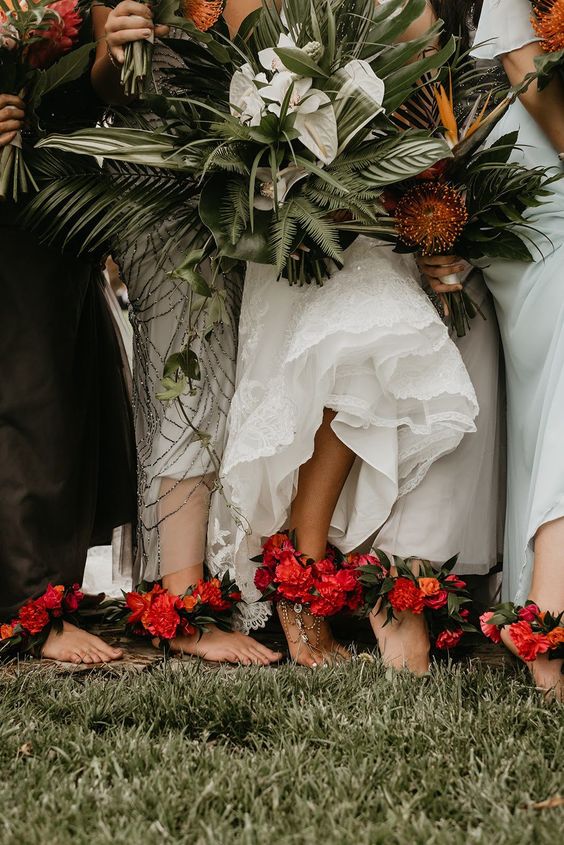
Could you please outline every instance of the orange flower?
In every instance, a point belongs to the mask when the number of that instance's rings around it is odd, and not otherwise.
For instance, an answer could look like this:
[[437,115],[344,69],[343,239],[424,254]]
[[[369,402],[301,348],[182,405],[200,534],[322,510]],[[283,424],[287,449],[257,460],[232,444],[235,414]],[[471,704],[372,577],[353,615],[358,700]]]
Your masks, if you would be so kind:
[[518,652],[522,659],[528,662],[534,661],[540,653],[544,653],[550,649],[550,643],[547,636],[533,632],[529,623],[524,621],[520,621],[509,625],[509,632],[512,640],[516,647]]
[[399,201],[396,210],[396,222],[400,241],[409,246],[419,248],[423,255],[437,255],[449,253],[462,233],[468,220],[468,214],[464,197],[460,191],[450,184],[439,182],[428,182],[418,184],[407,191]]
[[542,39],[542,47],[547,52],[555,52],[564,49],[564,0],[538,0],[534,4],[534,14],[531,19],[534,31]]
[[192,20],[196,27],[200,31],[205,32],[214,26],[222,14],[224,5],[223,0],[183,0],[182,10],[185,17]]
[[564,627],[559,626],[548,633],[546,636],[550,643],[552,647],[554,647],[560,644],[564,643]]
[[9,624],[2,624],[0,627],[0,640],[10,639],[14,633],[14,627]]
[[198,596],[190,595],[184,596],[183,601],[184,608],[188,613],[192,612],[198,603],[199,599]]
[[438,593],[440,589],[440,584],[437,578],[431,577],[419,577],[418,580],[419,587],[422,593],[426,596],[430,596],[434,595]]

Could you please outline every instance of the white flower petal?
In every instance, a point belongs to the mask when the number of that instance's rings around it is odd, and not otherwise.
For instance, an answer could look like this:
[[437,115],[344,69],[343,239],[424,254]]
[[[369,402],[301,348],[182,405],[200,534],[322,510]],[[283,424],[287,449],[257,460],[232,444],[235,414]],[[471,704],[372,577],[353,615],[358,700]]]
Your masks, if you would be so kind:
[[322,108],[312,113],[297,112],[293,126],[299,134],[299,140],[318,158],[325,164],[331,163],[336,156],[338,146],[337,125],[334,111],[331,105]]

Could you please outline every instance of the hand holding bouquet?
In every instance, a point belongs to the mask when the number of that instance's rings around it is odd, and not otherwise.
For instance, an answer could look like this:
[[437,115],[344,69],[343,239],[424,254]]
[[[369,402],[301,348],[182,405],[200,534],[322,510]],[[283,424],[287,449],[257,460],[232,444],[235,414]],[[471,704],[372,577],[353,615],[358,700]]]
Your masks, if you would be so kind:
[[[27,121],[32,132],[37,130],[36,110],[42,97],[60,85],[77,78],[86,68],[91,45],[67,55],[76,44],[82,19],[78,9],[78,0],[0,0],[0,92],[4,95],[11,95],[12,99],[5,103],[0,118],[7,127],[4,131],[13,131],[6,109],[16,108],[11,117],[13,121],[22,121],[22,104],[25,99]],[[16,135],[3,147],[0,162],[0,199],[11,195],[15,202],[20,192],[26,193],[31,186],[36,187],[23,155],[21,132],[17,128]]]

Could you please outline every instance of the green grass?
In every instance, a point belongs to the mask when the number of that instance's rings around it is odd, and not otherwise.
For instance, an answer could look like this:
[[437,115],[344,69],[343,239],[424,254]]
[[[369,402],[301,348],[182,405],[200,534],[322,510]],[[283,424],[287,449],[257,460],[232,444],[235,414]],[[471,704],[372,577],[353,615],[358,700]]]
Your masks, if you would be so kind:
[[525,677],[476,666],[435,667],[429,678],[388,677],[379,664],[362,663],[312,673],[289,666],[274,671],[249,669],[211,671],[190,662],[176,671],[163,667],[131,677],[59,676],[37,670],[0,680],[0,842],[4,845],[67,845],[159,845],[170,842],[194,845],[370,845],[402,843],[493,843],[556,843],[564,825],[564,809],[534,810],[528,805],[562,793],[563,731],[562,705],[544,702]]

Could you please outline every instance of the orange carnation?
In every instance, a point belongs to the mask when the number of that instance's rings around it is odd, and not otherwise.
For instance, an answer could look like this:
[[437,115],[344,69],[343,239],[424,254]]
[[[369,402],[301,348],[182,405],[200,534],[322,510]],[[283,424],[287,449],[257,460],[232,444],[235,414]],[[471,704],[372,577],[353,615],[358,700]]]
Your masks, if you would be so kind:
[[0,627],[0,640],[10,639],[14,633],[14,627],[9,624],[2,624]]
[[560,644],[564,643],[564,627],[560,626],[547,633],[546,637],[552,646],[554,647]]
[[198,597],[193,595],[187,595],[182,599],[184,607],[187,612],[192,612],[198,603],[199,600]]
[[431,596],[437,594],[440,590],[440,584],[437,578],[431,577],[419,577],[418,580],[419,587],[424,596]]
[[424,597],[421,591],[411,579],[402,577],[398,577],[395,582],[394,586],[388,594],[389,601],[393,609],[399,612],[406,611],[410,611],[416,614],[422,613],[424,608]]

